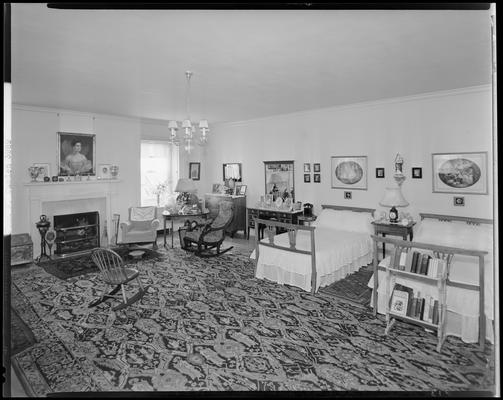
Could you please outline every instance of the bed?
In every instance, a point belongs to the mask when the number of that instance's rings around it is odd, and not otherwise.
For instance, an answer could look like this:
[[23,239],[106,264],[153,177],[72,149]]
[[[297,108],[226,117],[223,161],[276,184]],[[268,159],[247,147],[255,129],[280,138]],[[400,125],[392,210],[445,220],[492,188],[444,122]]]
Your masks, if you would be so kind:
[[[494,344],[494,331],[493,327],[495,303],[497,296],[494,289],[493,237],[494,233],[492,220],[486,219],[420,213],[421,218],[414,236],[414,243],[426,244],[451,247],[464,250],[464,254],[454,254],[447,282],[447,298],[446,335],[453,335],[461,338],[464,342],[473,343],[479,341],[482,346],[485,337]],[[384,267],[389,266],[392,257],[388,256],[379,263],[379,267],[377,287],[377,312],[384,314],[386,308],[385,289],[385,276]],[[435,286],[411,280],[406,277],[396,277],[396,283],[405,285],[414,289],[421,290],[423,294],[434,294],[436,290]],[[398,244],[399,240],[378,238],[387,243]],[[370,280],[368,286],[374,289],[374,274]],[[483,256],[477,256],[478,252],[488,252]],[[370,306],[374,307],[374,295]]]
[[[316,221],[310,226],[283,223],[276,221],[259,219],[255,219],[255,248],[250,257],[256,261],[255,278],[266,279],[282,284],[292,285],[314,293],[320,288],[331,284],[358,270],[372,261],[372,224],[374,209],[338,206],[332,205],[322,205],[322,210]],[[265,226],[265,231],[264,239],[259,240],[258,228],[261,224]],[[278,228],[287,232],[276,234]]]

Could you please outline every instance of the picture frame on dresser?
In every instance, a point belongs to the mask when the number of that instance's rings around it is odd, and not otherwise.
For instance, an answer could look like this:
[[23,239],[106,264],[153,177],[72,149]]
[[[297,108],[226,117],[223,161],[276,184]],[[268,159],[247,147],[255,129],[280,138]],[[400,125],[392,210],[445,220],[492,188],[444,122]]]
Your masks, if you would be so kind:
[[247,185],[236,185],[236,195],[246,195],[247,187]]
[[488,167],[487,152],[454,152],[450,153],[432,153],[432,191],[438,193],[478,194],[488,194]]
[[57,166],[59,176],[89,175],[96,176],[96,135],[92,134],[63,132],[57,132],[58,165]]
[[367,190],[367,156],[331,156],[331,187],[334,188],[352,189],[363,190]]

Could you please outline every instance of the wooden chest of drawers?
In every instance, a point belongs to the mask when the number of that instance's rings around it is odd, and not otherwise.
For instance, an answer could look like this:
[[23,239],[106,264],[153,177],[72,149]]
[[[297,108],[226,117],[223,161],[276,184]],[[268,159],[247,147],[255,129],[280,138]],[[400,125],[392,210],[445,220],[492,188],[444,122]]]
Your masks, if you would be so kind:
[[11,240],[11,265],[17,265],[22,264],[29,263],[33,261],[33,244],[30,235],[26,233],[22,234],[18,234],[12,235]]

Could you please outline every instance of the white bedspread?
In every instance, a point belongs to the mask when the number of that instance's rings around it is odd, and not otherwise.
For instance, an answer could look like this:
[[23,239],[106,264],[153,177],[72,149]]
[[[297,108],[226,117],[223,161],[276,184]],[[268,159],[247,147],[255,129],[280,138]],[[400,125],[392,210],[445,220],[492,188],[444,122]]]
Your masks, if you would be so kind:
[[[366,265],[372,261],[372,241],[368,233],[344,231],[323,227],[316,227],[315,232],[316,260],[317,275],[316,290],[320,287],[326,286],[358,270],[361,266]],[[265,278],[281,284],[287,284],[299,287],[307,291],[311,291],[311,256],[268,247],[260,245],[256,277],[261,279]],[[299,230],[297,236],[296,249],[310,251],[310,231]],[[274,243],[289,247],[288,233],[275,236]],[[249,258],[255,259],[255,249]],[[267,237],[261,242],[268,242]]]

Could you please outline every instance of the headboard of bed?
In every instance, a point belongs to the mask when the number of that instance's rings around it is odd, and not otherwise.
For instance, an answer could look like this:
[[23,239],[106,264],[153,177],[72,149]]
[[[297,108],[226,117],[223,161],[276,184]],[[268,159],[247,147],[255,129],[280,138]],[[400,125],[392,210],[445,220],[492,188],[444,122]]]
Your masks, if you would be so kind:
[[326,209],[341,210],[357,212],[365,212],[370,213],[373,218],[375,210],[376,209],[366,208],[352,207],[348,206],[328,205],[322,205],[322,209]]
[[470,217],[456,216],[436,214],[420,213],[421,220],[428,218],[432,219],[436,219],[440,221],[448,222],[457,221],[461,221],[465,222],[469,225],[492,224],[493,224],[493,220],[491,219],[474,218]]

